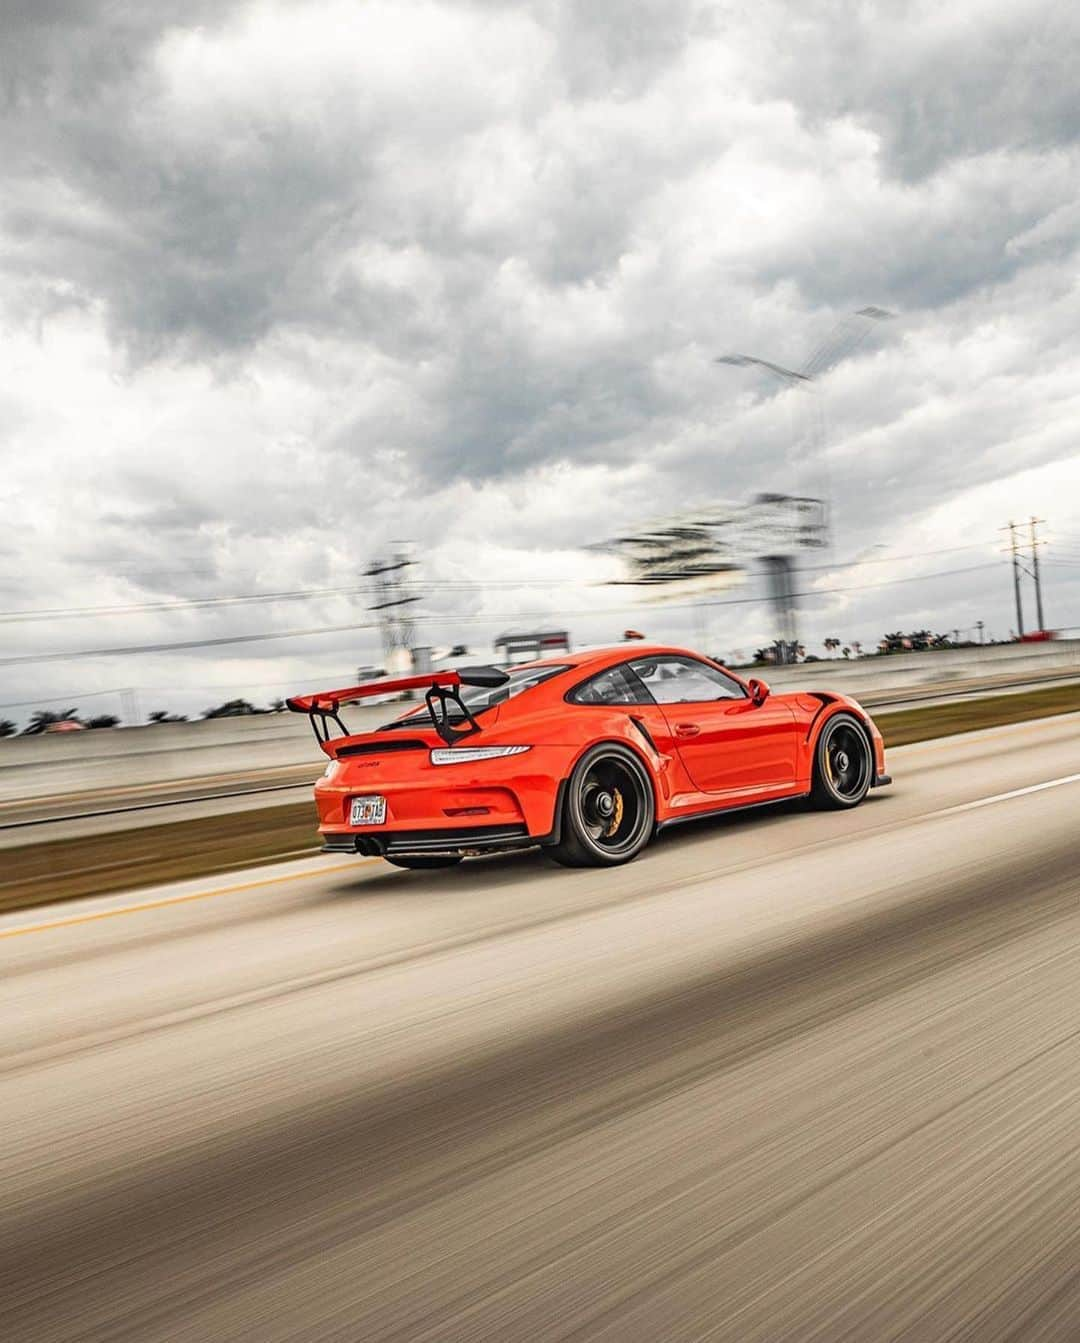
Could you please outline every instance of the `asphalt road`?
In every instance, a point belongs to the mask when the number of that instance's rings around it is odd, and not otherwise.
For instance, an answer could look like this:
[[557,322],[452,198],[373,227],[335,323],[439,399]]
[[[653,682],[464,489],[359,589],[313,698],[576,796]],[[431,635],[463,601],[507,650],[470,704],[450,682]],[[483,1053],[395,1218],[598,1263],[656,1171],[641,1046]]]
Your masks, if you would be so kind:
[[612,1340],[1076,1340],[1080,1311],[1080,715],[902,748],[889,757],[896,784],[852,814],[821,815],[790,807],[670,831],[635,865],[613,872],[562,872],[529,855],[429,876],[325,858],[186,886],[23,913],[0,920],[0,1338],[21,1340],[343,1340]]

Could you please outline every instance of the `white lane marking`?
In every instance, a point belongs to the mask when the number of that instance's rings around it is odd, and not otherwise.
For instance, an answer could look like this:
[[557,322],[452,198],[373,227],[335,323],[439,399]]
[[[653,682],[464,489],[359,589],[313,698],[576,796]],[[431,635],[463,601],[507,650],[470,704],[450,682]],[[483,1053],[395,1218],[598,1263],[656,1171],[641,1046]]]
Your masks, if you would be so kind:
[[936,817],[946,816],[978,809],[996,803],[1062,786],[1080,781],[1080,772],[1052,780],[961,804],[932,813]]

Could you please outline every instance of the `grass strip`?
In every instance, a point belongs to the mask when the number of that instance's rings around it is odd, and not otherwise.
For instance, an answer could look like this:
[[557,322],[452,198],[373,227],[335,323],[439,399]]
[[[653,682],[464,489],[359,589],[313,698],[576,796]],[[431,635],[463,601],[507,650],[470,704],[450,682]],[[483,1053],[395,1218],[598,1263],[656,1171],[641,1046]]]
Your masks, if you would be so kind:
[[1029,691],[890,712],[874,712],[873,716],[883,735],[888,748],[945,736],[1080,711],[1080,682]]
[[[54,902],[213,875],[233,869],[282,861],[319,848],[314,805],[311,801],[242,811],[90,836],[37,843],[0,850],[0,912]],[[1080,683],[874,715],[889,747],[1080,710]]]
[[282,861],[320,848],[314,802],[301,803],[248,810],[88,836],[0,849],[0,912],[42,904],[207,876],[237,868]]

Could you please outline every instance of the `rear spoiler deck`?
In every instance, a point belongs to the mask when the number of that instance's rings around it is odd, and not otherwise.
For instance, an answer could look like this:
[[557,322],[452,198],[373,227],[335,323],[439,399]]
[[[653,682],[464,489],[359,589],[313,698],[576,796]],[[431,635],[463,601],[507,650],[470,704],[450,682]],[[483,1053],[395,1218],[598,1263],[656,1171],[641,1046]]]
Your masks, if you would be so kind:
[[[308,714],[317,741],[324,751],[332,736],[330,724],[334,723],[344,736],[350,733],[338,714],[342,706],[367,698],[416,689],[425,689],[425,699],[433,728],[448,746],[481,729],[460,695],[460,686],[497,688],[510,680],[507,673],[492,665],[432,672],[401,678],[384,678],[341,689],[293,697],[285,700],[289,711]],[[450,705],[455,706],[469,726],[464,729],[455,729],[450,722]]]

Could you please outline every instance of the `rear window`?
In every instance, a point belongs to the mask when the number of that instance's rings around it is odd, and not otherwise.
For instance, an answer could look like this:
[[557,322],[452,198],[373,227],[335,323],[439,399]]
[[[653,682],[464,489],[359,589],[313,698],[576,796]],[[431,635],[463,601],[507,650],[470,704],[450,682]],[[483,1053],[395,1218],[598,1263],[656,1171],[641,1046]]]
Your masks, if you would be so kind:
[[553,666],[525,667],[509,670],[509,681],[495,688],[468,686],[462,686],[458,688],[462,700],[471,713],[475,713],[502,703],[533,688],[554,676],[568,670],[567,665]]

